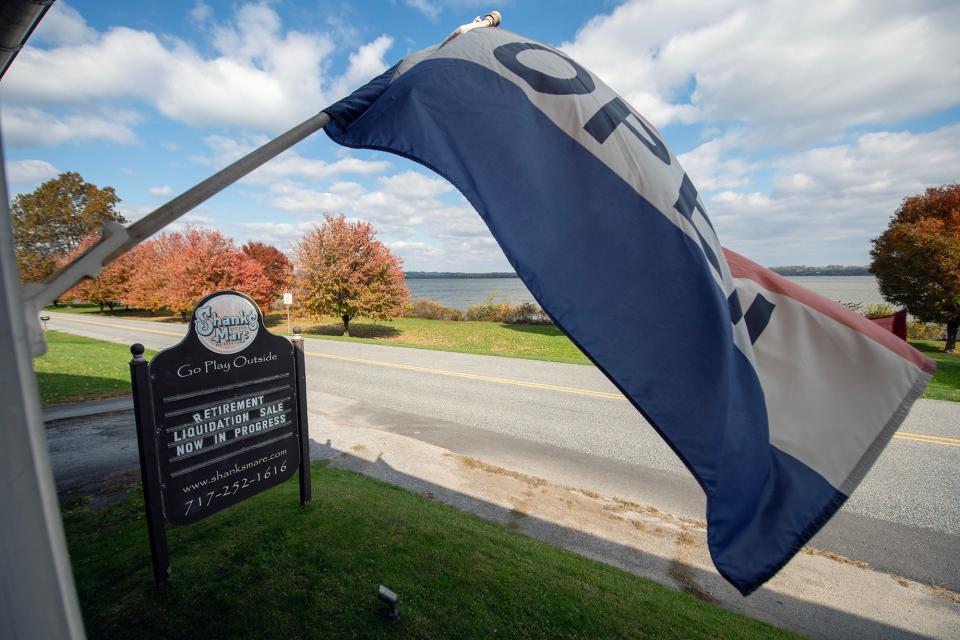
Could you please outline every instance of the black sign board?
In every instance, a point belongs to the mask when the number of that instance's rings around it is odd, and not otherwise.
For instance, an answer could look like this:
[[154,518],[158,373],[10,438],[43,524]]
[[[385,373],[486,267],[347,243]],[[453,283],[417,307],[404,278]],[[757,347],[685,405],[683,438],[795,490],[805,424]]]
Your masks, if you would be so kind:
[[298,335],[291,341],[266,330],[259,307],[248,296],[232,291],[221,291],[203,298],[194,309],[186,337],[176,346],[160,351],[147,366],[141,345],[133,346],[134,359],[131,363],[145,497],[158,583],[169,573],[163,524],[188,525],[289,479],[298,469],[301,474],[301,502],[309,502],[309,469],[302,339]]

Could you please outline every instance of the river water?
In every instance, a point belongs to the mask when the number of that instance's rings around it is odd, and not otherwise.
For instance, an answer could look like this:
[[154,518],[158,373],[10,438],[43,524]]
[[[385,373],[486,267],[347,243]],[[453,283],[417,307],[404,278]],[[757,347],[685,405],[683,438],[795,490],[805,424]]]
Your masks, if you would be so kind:
[[[497,301],[508,301],[512,303],[536,302],[519,278],[495,278],[469,279],[444,278],[440,279],[407,279],[412,298],[428,298],[449,307],[465,310],[468,306],[482,303],[492,296]],[[875,278],[871,276],[803,276],[790,279],[832,300],[868,304],[883,303]]]

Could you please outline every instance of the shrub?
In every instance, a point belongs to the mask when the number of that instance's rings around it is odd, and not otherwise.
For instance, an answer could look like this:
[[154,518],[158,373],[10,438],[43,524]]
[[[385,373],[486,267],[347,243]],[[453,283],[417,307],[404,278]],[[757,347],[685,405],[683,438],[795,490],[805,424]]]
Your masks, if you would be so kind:
[[406,305],[404,315],[407,317],[427,319],[460,321],[464,319],[464,314],[460,310],[444,306],[438,302],[429,299],[419,298]]
[[513,307],[504,322],[511,324],[553,324],[550,319],[540,306],[530,302],[526,302]]
[[868,304],[862,312],[863,315],[868,318],[878,318],[893,315],[896,313],[896,309],[892,305],[885,303],[880,303],[878,304]]
[[467,320],[476,321],[505,322],[513,310],[513,305],[506,301],[500,302],[495,302],[495,298],[496,294],[491,294],[481,305],[469,305],[465,314]]
[[527,302],[516,305],[506,301],[495,302],[492,294],[485,302],[479,305],[472,305],[467,308],[466,315],[466,320],[499,322],[507,324],[552,324],[551,320],[539,306],[531,302]]
[[907,330],[908,338],[912,340],[945,340],[945,336],[946,332],[945,325],[934,323],[926,323],[913,318],[908,321]]

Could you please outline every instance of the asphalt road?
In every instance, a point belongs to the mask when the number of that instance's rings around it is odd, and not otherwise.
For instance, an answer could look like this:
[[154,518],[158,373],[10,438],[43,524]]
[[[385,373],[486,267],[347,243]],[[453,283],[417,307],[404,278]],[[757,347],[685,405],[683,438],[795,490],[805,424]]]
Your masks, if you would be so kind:
[[[310,412],[318,412],[337,424],[370,427],[408,436],[509,468],[649,504],[677,515],[704,518],[704,500],[701,490],[670,449],[599,371],[594,367],[323,340],[306,339]],[[921,400],[853,497],[810,544],[869,564],[878,569],[960,591],[960,403]],[[186,330],[182,325],[50,313],[49,328],[126,344],[140,342],[153,349],[172,346]],[[50,434],[55,467],[58,449],[70,449],[69,434]]]

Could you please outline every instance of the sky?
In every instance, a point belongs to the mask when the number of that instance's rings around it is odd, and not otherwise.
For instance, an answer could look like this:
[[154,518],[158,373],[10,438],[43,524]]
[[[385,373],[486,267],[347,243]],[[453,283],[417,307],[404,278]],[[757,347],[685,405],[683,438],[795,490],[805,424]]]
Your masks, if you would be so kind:
[[[596,74],[652,122],[696,184],[722,244],[765,265],[868,264],[870,239],[880,234],[902,199],[936,185],[960,181],[960,4],[953,0],[730,1],[726,0],[560,0],[544,1],[404,0],[221,2],[197,0],[58,0],[0,83],[0,119],[11,195],[27,192],[63,171],[76,171],[93,184],[116,187],[123,214],[132,222],[247,152],[331,104],[410,53],[442,40],[452,29],[493,8],[504,14],[503,27],[559,48]],[[478,215],[450,184],[411,161],[384,153],[343,149],[320,132],[184,216],[178,224],[217,228],[240,243],[260,239],[286,250],[327,213],[369,221],[409,271],[509,271],[510,266]]]

